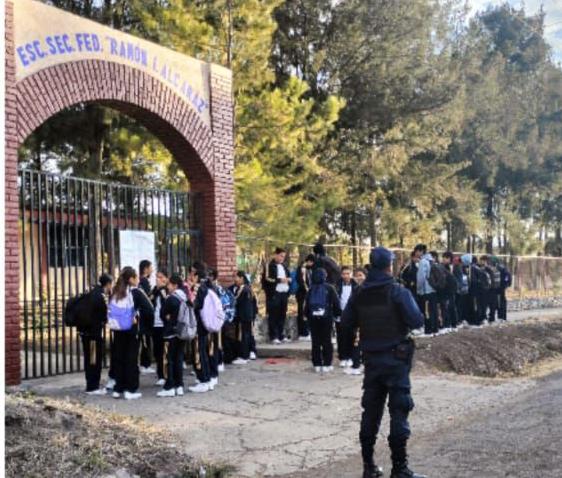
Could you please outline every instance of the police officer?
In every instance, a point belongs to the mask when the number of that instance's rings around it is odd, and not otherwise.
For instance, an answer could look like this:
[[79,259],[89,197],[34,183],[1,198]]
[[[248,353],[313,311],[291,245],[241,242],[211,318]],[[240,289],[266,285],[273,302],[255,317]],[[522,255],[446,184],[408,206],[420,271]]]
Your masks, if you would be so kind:
[[383,475],[382,469],[375,465],[373,457],[375,443],[381,422],[387,396],[389,400],[390,430],[388,441],[391,450],[392,466],[391,478],[426,478],[408,469],[406,446],[410,433],[408,416],[414,405],[411,395],[410,374],[414,348],[412,340],[408,336],[410,330],[420,328],[424,322],[424,318],[410,291],[396,282],[392,275],[393,253],[386,248],[378,247],[372,250],[370,256],[371,267],[366,281],[358,288],[349,301],[343,315],[344,326],[351,328],[359,326],[360,336],[360,346],[363,353],[365,368],[362,403],[363,410],[360,433],[360,438],[364,468],[363,478],[379,477]]

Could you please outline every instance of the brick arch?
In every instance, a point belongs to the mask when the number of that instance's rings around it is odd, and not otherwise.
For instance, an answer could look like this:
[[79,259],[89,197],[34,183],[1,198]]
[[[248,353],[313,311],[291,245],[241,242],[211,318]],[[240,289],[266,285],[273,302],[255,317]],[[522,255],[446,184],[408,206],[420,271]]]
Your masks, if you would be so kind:
[[82,60],[46,67],[17,82],[14,42],[14,2],[5,1],[5,210],[5,276],[11,279],[5,283],[5,361],[6,383],[12,385],[20,383],[19,262],[19,202],[17,176],[17,150],[26,137],[43,122],[66,107],[83,102],[93,102],[110,106],[140,121],[161,140],[186,172],[192,189],[203,194],[202,228],[204,245],[203,255],[206,262],[216,268],[221,278],[230,279],[236,267],[235,249],[234,170],[232,77],[230,70],[208,63],[209,114],[211,123],[207,125],[187,103],[164,82],[134,67],[103,60]]
[[175,92],[163,82],[147,73],[122,64],[101,60],[83,60],[56,65],[42,70],[25,78],[16,84],[17,107],[17,139],[20,144],[38,127],[51,117],[64,109],[79,103],[99,103],[115,109],[137,120],[156,136],[170,151],[192,181],[195,188],[199,186],[198,182],[214,177],[214,163],[212,131],[197,115],[195,111]]

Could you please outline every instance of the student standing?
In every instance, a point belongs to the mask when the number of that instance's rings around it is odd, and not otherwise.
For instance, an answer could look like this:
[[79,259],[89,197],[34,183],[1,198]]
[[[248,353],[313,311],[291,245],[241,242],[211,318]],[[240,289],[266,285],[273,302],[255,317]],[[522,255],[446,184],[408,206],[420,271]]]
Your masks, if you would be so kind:
[[[341,317],[337,315],[335,319],[336,325],[337,348],[339,361],[341,367],[350,367],[352,364],[352,352],[353,336],[350,336],[347,330],[341,326]],[[343,266],[341,270],[341,277],[336,286],[336,290],[340,304],[340,310],[344,310],[350,297],[357,286],[356,282],[352,279],[352,272],[351,268],[347,266]]]
[[327,275],[325,269],[320,268],[313,270],[312,279],[312,284],[306,299],[305,312],[309,321],[312,338],[312,361],[315,372],[329,372],[333,370],[332,362],[333,358],[333,347],[331,339],[334,317],[341,316],[341,310],[339,300],[334,287],[326,283],[326,279]]
[[499,270],[501,275],[501,285],[499,290],[498,309],[498,319],[507,320],[507,306],[506,289],[512,285],[512,278],[511,274],[505,265],[500,263],[499,259],[497,257],[493,257],[493,261],[495,265]]
[[110,326],[114,331],[115,373],[116,382],[113,393],[113,398],[120,398],[122,393],[126,400],[141,398],[142,394],[138,392],[139,380],[138,356],[139,352],[139,331],[143,329],[143,323],[152,323],[154,319],[154,309],[147,296],[142,290],[138,288],[139,280],[137,273],[132,267],[125,267],[121,272],[114,289],[109,305],[108,321]]
[[422,312],[424,313],[425,321],[425,334],[434,334],[438,332],[438,305],[437,294],[434,288],[429,283],[429,277],[434,259],[431,254],[425,254],[420,261],[420,262],[417,274],[417,292],[422,304]]
[[269,336],[272,343],[277,345],[283,342],[287,342],[290,340],[284,337],[284,330],[287,312],[290,278],[289,270],[285,264],[286,251],[279,247],[275,249],[274,257],[269,263],[266,277],[268,304],[268,316]]
[[193,290],[195,297],[193,301],[193,305],[197,321],[197,335],[192,343],[192,351],[194,368],[198,383],[188,388],[191,393],[204,393],[214,389],[214,387],[211,381],[210,363],[209,356],[209,333],[202,322],[201,313],[205,299],[212,285],[207,276],[207,269],[205,265],[201,263],[196,263],[192,274]]
[[322,243],[318,242],[313,246],[313,252],[315,257],[315,261],[313,269],[319,268],[323,268],[326,272],[327,276],[326,282],[334,286],[336,285],[339,280],[341,276],[341,270],[339,266],[335,260],[331,256],[327,255],[325,247]]
[[99,279],[98,285],[89,293],[88,302],[90,320],[88,326],[78,329],[82,340],[84,359],[84,366],[86,382],[86,393],[89,395],[105,395],[107,390],[100,388],[100,383],[103,355],[104,348],[103,333],[104,326],[107,321],[107,303],[113,284],[113,278],[107,274],[103,274]]
[[187,304],[187,297],[185,293],[182,289],[184,281],[182,277],[177,274],[173,274],[170,278],[167,285],[168,295],[161,309],[160,313],[161,319],[164,325],[163,329],[165,362],[165,383],[163,388],[156,396],[163,397],[184,396],[183,369],[183,365],[184,341],[179,339],[176,332],[178,317],[182,309],[182,304]]
[[168,295],[167,289],[168,281],[168,275],[166,270],[160,269],[156,276],[156,285],[151,293],[150,298],[153,304],[155,311],[154,328],[153,326],[152,337],[153,350],[157,368],[157,378],[156,385],[161,386],[165,385],[164,370],[164,322],[162,321],[161,314],[162,307]]
[[[221,368],[224,372],[223,353],[221,335],[222,330],[218,332],[209,332],[209,357],[211,384],[213,387],[218,385],[218,379]],[[224,304],[222,304],[222,294],[225,292],[218,282],[218,274],[215,269],[208,269],[209,282],[213,291],[217,294],[224,309]]]
[[449,251],[445,251],[442,256],[442,264],[447,273],[447,284],[446,289],[442,292],[445,296],[446,309],[446,313],[444,317],[446,320],[443,325],[446,328],[456,329],[457,325],[459,321],[456,300],[458,289],[458,283],[453,273],[453,254]]
[[[152,357],[152,326],[150,326],[140,332],[141,349],[140,360],[140,374],[148,374],[155,373],[155,370],[151,367]],[[152,263],[148,260],[142,260],[139,264],[139,272],[140,278],[138,287],[148,296],[150,296],[151,290],[150,278],[153,272],[153,268]]]
[[254,295],[247,277],[243,271],[238,271],[234,278],[235,282],[232,289],[235,296],[235,321],[238,350],[238,356],[232,363],[236,365],[242,365],[247,364],[250,357],[252,342],[252,326],[255,316]]
[[355,281],[358,286],[363,284],[367,277],[368,271],[364,268],[356,268],[354,272],[354,279]]
[[305,299],[311,284],[311,275],[315,259],[314,255],[309,254],[303,263],[298,267],[297,280],[298,287],[296,292],[297,308],[297,324],[299,340],[310,340],[310,334],[308,322],[304,313],[304,309]]

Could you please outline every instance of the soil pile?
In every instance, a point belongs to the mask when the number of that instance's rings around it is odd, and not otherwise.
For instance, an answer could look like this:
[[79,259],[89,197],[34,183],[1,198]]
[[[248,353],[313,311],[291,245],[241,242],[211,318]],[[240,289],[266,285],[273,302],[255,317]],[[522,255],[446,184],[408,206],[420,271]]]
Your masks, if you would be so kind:
[[[173,438],[141,421],[89,408],[74,402],[43,397],[39,398],[24,394],[7,394],[6,399],[6,477],[117,477],[121,478],[142,477],[199,477],[200,465],[176,448]],[[206,477],[225,476],[222,470],[206,467]]]
[[536,364],[540,361],[555,358],[562,354],[562,317],[548,320],[531,320],[515,324],[504,324],[491,327],[464,329],[454,333],[430,338],[416,338],[416,361],[424,368],[469,375],[492,377],[523,374],[528,366]]

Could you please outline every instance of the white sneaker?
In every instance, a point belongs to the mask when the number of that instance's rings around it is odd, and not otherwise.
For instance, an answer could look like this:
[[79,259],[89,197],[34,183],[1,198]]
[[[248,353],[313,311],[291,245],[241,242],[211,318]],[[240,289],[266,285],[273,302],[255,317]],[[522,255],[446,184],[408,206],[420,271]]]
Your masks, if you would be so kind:
[[325,366],[323,367],[322,368],[322,372],[326,373],[331,372],[332,372],[334,368],[332,367],[334,366]]
[[172,397],[176,396],[176,390],[172,388],[173,389],[165,390],[158,391],[156,395],[159,397]]
[[306,336],[299,336],[299,341],[311,341],[311,339],[310,335]]
[[220,364],[219,363],[218,368],[219,373],[223,373],[225,370],[225,366],[224,364]]
[[188,368],[186,363],[184,362],[182,362],[182,368],[183,370],[187,370],[187,368]]
[[125,390],[124,395],[125,400],[134,400],[139,399],[142,397],[142,393],[138,392],[130,392],[126,391]]
[[112,396],[114,399],[118,399],[121,398],[121,394],[118,392],[114,392],[113,391]]
[[165,383],[165,379],[158,379],[155,383],[156,386],[163,386]]
[[210,384],[213,388],[217,385],[218,385],[219,379],[218,381],[218,377],[212,377],[209,382]]
[[154,369],[151,367],[140,367],[140,374],[143,375],[151,374],[156,373],[155,369]]
[[182,396],[184,395],[184,391],[183,387],[177,387],[175,390],[176,395],[178,396]]
[[257,358],[256,353],[254,352],[250,352],[250,357],[249,355],[250,360],[256,360]]
[[321,373],[322,371],[322,367],[318,366],[316,366],[315,365],[314,370],[317,373]]
[[336,344],[337,343],[337,339],[336,338],[332,338],[331,340],[332,344]]
[[200,383],[196,385],[188,388],[189,391],[193,393],[204,393],[209,391],[210,390],[209,383]]
[[281,343],[281,341],[277,339],[274,339],[272,342],[272,344],[276,345],[280,345]]
[[244,365],[248,363],[248,360],[242,358],[238,358],[234,360],[233,360],[232,364],[237,365]]
[[91,391],[86,391],[86,394],[92,396],[97,396],[106,395],[106,393],[107,393],[105,389],[99,389]]
[[349,360],[345,359],[347,360],[340,360],[339,366],[343,368],[347,368],[347,367],[351,366],[352,362],[353,361]]
[[286,337],[284,338],[283,338],[282,342],[285,343],[289,343],[292,341],[288,338]]
[[343,372],[349,375],[362,375],[363,371],[359,368],[346,368]]
[[114,379],[110,378],[109,378],[106,384],[105,388],[108,390],[113,390],[116,384],[116,382]]

